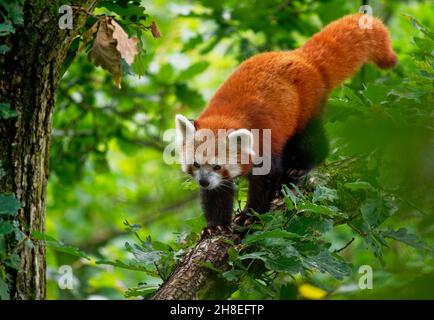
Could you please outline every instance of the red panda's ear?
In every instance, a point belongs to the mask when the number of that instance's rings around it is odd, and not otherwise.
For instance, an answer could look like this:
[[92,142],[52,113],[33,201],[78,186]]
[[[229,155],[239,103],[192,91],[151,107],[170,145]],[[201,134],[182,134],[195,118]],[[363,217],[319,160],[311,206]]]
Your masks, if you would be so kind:
[[249,130],[245,129],[240,129],[230,133],[228,136],[229,146],[230,150],[234,150],[230,148],[236,148],[235,150],[239,150],[242,152],[241,153],[254,156],[255,153],[253,149],[253,135]]
[[193,124],[190,120],[183,116],[179,114],[175,116],[176,133],[177,139],[180,139],[178,141],[182,143],[186,141],[187,137],[193,138],[191,137],[193,137],[196,130]]

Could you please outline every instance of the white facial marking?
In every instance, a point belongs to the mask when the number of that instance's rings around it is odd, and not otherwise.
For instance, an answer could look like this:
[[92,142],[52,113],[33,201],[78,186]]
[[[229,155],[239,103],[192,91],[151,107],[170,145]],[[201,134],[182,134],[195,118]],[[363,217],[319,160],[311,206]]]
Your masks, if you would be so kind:
[[241,173],[241,169],[239,165],[237,164],[228,164],[228,165],[224,167],[226,168],[229,174],[230,178],[234,178],[239,176]]
[[220,175],[216,174],[217,173],[212,173],[209,177],[209,184],[210,182],[208,189],[213,189],[219,186],[221,182],[221,178]]
[[[205,165],[195,169],[193,173],[193,176],[197,183],[203,188],[209,190],[213,189],[219,186],[222,180],[222,179],[219,173],[215,172],[210,165]],[[202,181],[208,184],[206,185],[201,185],[201,181]]]

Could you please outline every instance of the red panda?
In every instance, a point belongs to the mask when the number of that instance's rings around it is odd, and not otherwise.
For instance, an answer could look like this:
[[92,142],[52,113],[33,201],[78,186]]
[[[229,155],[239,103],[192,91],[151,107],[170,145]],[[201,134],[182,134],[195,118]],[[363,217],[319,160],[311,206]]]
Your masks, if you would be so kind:
[[[398,61],[392,47],[388,30],[380,20],[373,17],[371,26],[367,28],[358,24],[363,14],[352,14],[331,23],[311,38],[301,47],[292,51],[269,52],[256,55],[244,61],[220,87],[198,118],[193,123],[181,115],[176,116],[177,137],[179,145],[179,152],[183,171],[192,175],[201,186],[201,201],[208,225],[204,233],[214,232],[230,225],[234,195],[232,179],[238,176],[247,176],[249,180],[249,193],[246,207],[236,220],[240,224],[247,223],[249,209],[259,213],[268,212],[270,203],[281,184],[298,175],[306,173],[324,160],[328,151],[328,145],[321,122],[322,109],[331,91],[343,81],[352,75],[365,63],[372,63],[381,68],[392,68]],[[229,163],[202,153],[194,154],[199,144],[197,134],[202,129],[206,129],[217,136],[219,130],[224,129],[232,131],[225,134],[223,141],[215,144],[218,150],[227,150],[231,142],[237,144],[237,162]],[[253,159],[264,150],[261,133],[255,138],[252,133],[253,129],[271,130],[270,157],[271,167],[267,175],[252,175]],[[250,160],[245,163],[239,163],[240,155],[246,155]],[[187,154],[191,150],[194,155],[188,162]],[[239,139],[247,141],[244,145],[239,145]],[[190,140],[190,147],[186,146]]]

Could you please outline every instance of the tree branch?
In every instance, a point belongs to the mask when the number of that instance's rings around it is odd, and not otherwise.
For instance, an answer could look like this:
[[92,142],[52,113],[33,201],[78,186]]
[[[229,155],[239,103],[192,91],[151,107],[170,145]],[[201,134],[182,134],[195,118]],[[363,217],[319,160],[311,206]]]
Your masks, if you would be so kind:
[[[164,283],[153,297],[152,300],[178,300],[201,299],[227,299],[234,290],[233,286],[227,281],[218,276],[216,272],[203,265],[210,262],[216,268],[224,271],[229,269],[227,250],[231,247],[231,243],[239,243],[243,236],[235,233],[224,233],[210,238],[201,239],[196,245],[185,257],[166,282]],[[279,197],[272,202],[271,210],[284,210],[286,206],[285,202]]]
[[230,267],[227,262],[227,251],[231,245],[230,242],[238,242],[240,239],[238,235],[228,233],[217,236],[201,240],[184,258],[180,265],[178,266],[169,278],[161,287],[154,296],[152,300],[176,300],[199,299],[227,299],[232,292],[230,284],[217,276],[215,272],[202,265],[206,263],[212,263],[213,266],[221,270],[226,270]]

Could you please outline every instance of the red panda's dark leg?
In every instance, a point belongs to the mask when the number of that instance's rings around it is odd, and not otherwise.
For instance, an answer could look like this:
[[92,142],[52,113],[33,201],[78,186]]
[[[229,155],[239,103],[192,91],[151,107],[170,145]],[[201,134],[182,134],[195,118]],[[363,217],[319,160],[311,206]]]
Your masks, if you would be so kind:
[[245,208],[239,216],[234,220],[238,224],[243,225],[248,218],[248,214],[252,211],[259,213],[265,213],[269,211],[271,204],[271,202],[274,198],[280,186],[280,181],[283,170],[282,172],[281,156],[274,156],[272,159],[270,172],[266,175],[255,175],[251,174],[249,177],[249,187],[247,203]]
[[282,184],[298,183],[300,177],[306,174],[325,159],[328,153],[328,143],[323,126],[322,119],[319,117],[311,119],[304,129],[294,135],[286,144],[282,156],[282,161],[284,173],[282,176]]
[[207,230],[215,229],[218,227],[226,227],[230,226],[231,222],[233,206],[234,196],[234,188],[232,182],[223,182],[222,185],[215,189],[209,190],[201,189],[200,193],[201,203],[202,208],[205,214],[205,217],[207,221]]

